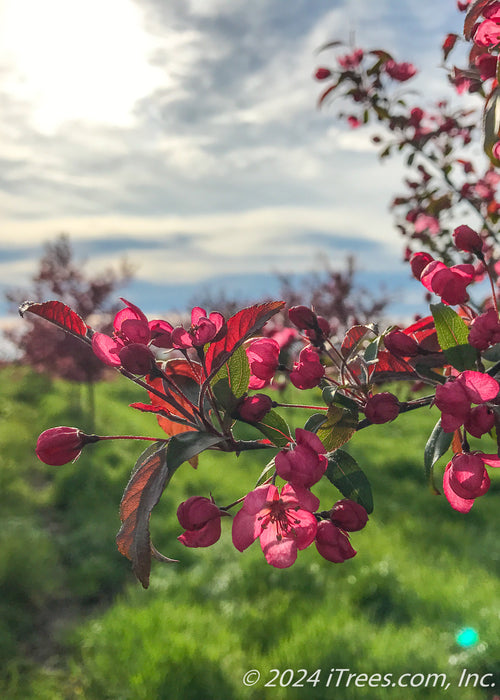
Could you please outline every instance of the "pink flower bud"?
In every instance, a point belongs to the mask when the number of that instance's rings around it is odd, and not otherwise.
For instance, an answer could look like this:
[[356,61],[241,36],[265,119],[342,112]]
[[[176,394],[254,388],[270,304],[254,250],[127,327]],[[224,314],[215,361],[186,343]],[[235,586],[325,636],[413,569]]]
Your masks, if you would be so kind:
[[331,71],[327,68],[321,67],[316,70],[315,75],[316,80],[321,81],[328,79],[331,75]]
[[364,411],[367,419],[372,423],[377,424],[382,424],[393,420],[399,415],[399,402],[396,396],[389,392],[382,392],[369,398],[366,403]]
[[299,330],[310,329],[317,329],[317,314],[308,307],[302,305],[291,307],[288,311],[289,319]]
[[322,520],[318,524],[315,543],[318,551],[325,559],[335,563],[341,563],[350,558],[356,556],[356,551],[352,548],[347,535],[338,528],[329,520]]
[[140,375],[145,375],[149,373],[154,363],[154,357],[150,349],[145,345],[137,343],[133,343],[126,346],[120,350],[119,355],[120,361],[123,368],[133,374]]
[[470,227],[466,225],[462,225],[454,229],[453,237],[455,245],[459,250],[472,253],[481,253],[483,244],[479,234]]
[[245,421],[252,423],[256,423],[261,421],[267,413],[271,410],[273,402],[271,398],[264,394],[257,394],[250,397],[245,397],[240,403],[237,408],[238,417]]
[[312,388],[318,385],[325,373],[325,369],[320,360],[317,351],[310,346],[306,346],[301,352],[299,356],[299,361],[295,363],[293,369],[290,373],[290,380],[295,387],[303,390]]
[[277,369],[279,362],[280,347],[276,340],[269,338],[258,338],[250,343],[246,350],[250,366],[251,375],[249,386],[252,389],[260,389],[269,384]]
[[387,350],[397,357],[416,357],[419,353],[419,345],[412,337],[399,330],[393,330],[384,337],[384,344]]
[[61,427],[52,428],[45,431],[38,437],[36,448],[36,454],[41,461],[52,466],[59,466],[75,460],[79,456],[84,445],[90,442],[98,441],[96,436],[89,436],[78,429],[73,427]]
[[479,456],[472,454],[458,454],[454,456],[449,464],[449,485],[458,496],[466,499],[479,497],[485,493],[489,489],[490,483],[489,477],[482,460]]
[[480,350],[484,350],[490,346],[500,342],[500,324],[498,315],[495,309],[491,308],[486,312],[476,317],[472,322],[468,339],[469,344]]
[[228,513],[219,509],[212,500],[199,496],[194,496],[180,504],[177,511],[177,516],[180,524],[186,531],[176,539],[182,542],[185,546],[192,547],[206,547],[212,545],[220,538],[221,530],[221,516]]
[[495,423],[495,416],[493,411],[483,404],[472,408],[471,409],[467,418],[464,422],[464,426],[467,432],[473,436],[478,438],[492,430]]
[[427,265],[435,259],[428,253],[424,252],[416,252],[411,256],[410,260],[410,264],[412,271],[412,273],[417,280],[420,280],[422,272]]
[[349,499],[342,499],[333,506],[330,517],[334,525],[345,531],[357,531],[364,528],[368,520],[368,514],[363,506]]
[[309,488],[321,479],[326,470],[328,463],[324,455],[325,449],[320,439],[313,433],[303,429],[297,428],[295,432],[296,443],[289,448],[280,451],[275,458],[276,471],[280,477],[289,482],[295,487]]

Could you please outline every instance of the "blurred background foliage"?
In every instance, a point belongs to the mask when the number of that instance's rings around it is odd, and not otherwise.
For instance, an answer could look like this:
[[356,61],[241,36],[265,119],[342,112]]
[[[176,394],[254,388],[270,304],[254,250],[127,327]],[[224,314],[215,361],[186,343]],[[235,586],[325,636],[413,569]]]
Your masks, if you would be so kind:
[[[388,688],[325,688],[330,668],[347,668],[359,673],[447,673],[453,687],[464,667],[475,673],[500,673],[499,600],[500,547],[496,529],[500,478],[492,471],[492,487],[467,516],[452,511],[444,498],[432,496],[423,477],[422,451],[437,414],[430,408],[402,416],[393,424],[372,427],[356,436],[348,447],[372,480],[376,508],[365,530],[351,537],[358,556],[340,566],[324,561],[313,548],[300,553],[294,568],[278,571],[267,565],[257,542],[242,555],[232,548],[229,519],[219,542],[206,550],[187,550],[175,539],[181,530],[175,515],[178,503],[192,495],[213,495],[221,502],[233,501],[254,485],[266,458],[249,452],[239,457],[205,452],[196,471],[186,464],[178,471],[151,517],[152,539],[163,554],[180,559],[176,565],[154,564],[150,590],[144,591],[134,579],[128,562],[117,553],[113,539],[119,526],[118,505],[133,465],[143,448],[139,443],[107,442],[90,446],[76,463],[54,468],[40,463],[33,452],[38,432],[57,424],[84,426],[88,416],[81,403],[77,385],[13,365],[1,369],[0,498],[0,696],[11,700],[88,698],[118,700],[214,698],[387,698]],[[153,417],[130,410],[128,403],[143,399],[138,388],[117,377],[96,383],[97,433],[162,435]],[[320,684],[301,687],[264,687],[271,668],[321,670]],[[440,688],[396,688],[397,698],[438,697]],[[339,496],[327,481],[313,488],[327,509]],[[459,647],[455,635],[465,627],[474,627],[480,638],[469,648]],[[494,697],[491,689],[456,688],[452,696],[467,699]],[[262,680],[252,688],[242,686],[243,673],[252,668],[261,670]],[[298,422],[305,417],[292,409]]]

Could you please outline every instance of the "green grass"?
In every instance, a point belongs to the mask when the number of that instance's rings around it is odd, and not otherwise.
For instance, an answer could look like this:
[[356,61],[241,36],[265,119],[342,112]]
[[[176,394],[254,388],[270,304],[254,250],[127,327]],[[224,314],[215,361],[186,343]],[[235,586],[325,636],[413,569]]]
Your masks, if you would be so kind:
[[[423,477],[422,456],[426,439],[436,420],[436,412],[427,409],[403,416],[393,424],[370,428],[355,436],[348,448],[371,479],[376,507],[366,528],[351,537],[358,556],[340,566],[322,560],[313,547],[301,553],[290,570],[279,571],[267,565],[257,542],[241,555],[232,546],[228,518],[220,542],[205,550],[186,549],[175,539],[180,532],[175,513],[178,503],[191,495],[213,495],[224,504],[251,489],[265,462],[265,454],[224,455],[212,452],[202,454],[197,471],[186,464],[178,470],[151,518],[152,539],[161,552],[180,560],[176,565],[153,564],[150,590],[144,591],[131,575],[129,562],[116,554],[114,537],[119,525],[116,508],[141,445],[118,442],[91,446],[76,463],[57,468],[41,465],[32,452],[39,431],[56,424],[80,425],[83,417],[74,388],[10,368],[2,372],[1,480],[4,497],[0,502],[0,631],[2,667],[0,696],[14,700],[83,698],[91,700],[189,700],[193,698],[248,699],[361,698],[436,698],[446,691],[435,688],[324,687],[332,667],[365,674],[446,673],[451,684],[448,696],[465,700],[493,697],[494,690],[454,687],[464,667],[477,674],[496,673],[500,683],[499,587],[500,555],[496,517],[500,480],[493,472],[491,490],[465,517],[451,510],[444,498],[431,495]],[[97,387],[97,431],[161,435],[153,417],[130,410],[126,404],[144,397],[126,382],[117,380]],[[299,687],[264,687],[274,669],[321,669],[320,682]],[[468,650],[458,647],[455,636],[462,627],[474,627],[480,641]],[[326,480],[313,488],[327,509],[339,496]],[[241,678],[248,669],[259,669],[263,679],[252,688],[244,688]],[[293,423],[302,415],[295,410]]]

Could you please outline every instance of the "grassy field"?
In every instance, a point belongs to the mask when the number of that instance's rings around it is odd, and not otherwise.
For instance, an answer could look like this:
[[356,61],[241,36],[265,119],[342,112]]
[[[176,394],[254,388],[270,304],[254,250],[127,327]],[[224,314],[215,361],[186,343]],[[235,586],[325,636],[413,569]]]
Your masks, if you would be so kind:
[[[11,367],[1,371],[0,479],[2,488],[0,503],[0,697],[10,700],[73,700],[140,700],[346,698],[395,699],[452,697],[467,700],[494,697],[495,687],[456,687],[463,670],[484,677],[483,684],[500,683],[500,550],[497,519],[500,479],[493,473],[491,489],[465,517],[451,510],[443,497],[432,497],[423,478],[422,455],[427,436],[437,418],[432,409],[404,416],[392,424],[361,431],[349,448],[372,480],[376,508],[365,530],[351,537],[358,556],[339,566],[322,560],[313,547],[301,553],[294,568],[281,571],[268,566],[257,543],[240,555],[232,546],[228,518],[220,542],[206,550],[186,550],[175,538],[181,532],[174,513],[180,501],[191,495],[212,493],[222,502],[236,499],[252,487],[266,460],[260,455],[202,454],[198,470],[182,465],[152,516],[153,541],[162,552],[181,561],[173,566],[154,563],[150,589],[145,592],[131,575],[129,562],[116,553],[114,538],[119,525],[117,504],[142,445],[117,442],[91,446],[76,463],[56,468],[41,464],[33,453],[38,432],[55,424],[85,426],[85,394],[80,389]],[[123,379],[97,386],[97,432],[161,435],[154,418],[129,409],[126,404],[145,398]],[[326,509],[339,497],[332,486],[323,482],[314,488]],[[457,635],[462,628],[474,628],[479,638],[469,648],[457,644]],[[261,680],[249,688],[241,679],[249,669],[260,670]],[[346,669],[362,675],[348,683],[331,669]],[[428,674],[445,674],[450,689],[441,688],[442,677],[427,679]],[[402,681],[409,687],[392,686],[404,674]]]

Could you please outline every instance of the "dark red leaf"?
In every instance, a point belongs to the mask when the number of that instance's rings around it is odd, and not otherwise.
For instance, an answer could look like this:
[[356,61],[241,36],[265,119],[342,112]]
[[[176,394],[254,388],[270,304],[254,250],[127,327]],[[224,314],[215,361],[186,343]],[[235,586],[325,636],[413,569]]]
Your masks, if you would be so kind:
[[62,328],[73,335],[83,338],[87,338],[89,328],[80,316],[69,307],[61,302],[57,301],[49,301],[41,303],[26,301],[19,308],[19,312],[22,317],[27,312],[32,313]]
[[328,87],[327,89],[322,92],[318,99],[318,103],[317,104],[318,108],[322,106],[323,103],[330,93],[334,91],[338,86],[340,82],[336,82]]
[[371,379],[378,382],[387,381],[394,379],[413,378],[418,378],[417,374],[411,365],[404,360],[396,358],[389,351],[380,350],[377,357],[378,362],[375,364]]
[[[202,380],[202,370],[201,365],[182,359],[174,359],[164,364],[163,371],[171,380],[175,386],[168,384],[162,378],[149,379],[148,384],[153,388],[172,398],[177,404],[187,411],[191,419],[196,422],[191,402],[197,406],[199,394],[199,385]],[[161,398],[153,392],[148,392],[152,403],[150,408],[144,408],[145,404],[133,406],[141,410],[157,413],[158,423],[167,435],[174,435],[193,430],[193,426],[183,424],[160,414],[162,412],[176,415],[186,421],[187,416],[166,399]]]
[[151,512],[159,500],[166,486],[179,466],[186,461],[190,461],[202,451],[220,442],[220,437],[197,431],[193,431],[171,438],[168,444],[162,441],[156,442],[144,451],[139,458],[125,491],[120,506],[120,517],[122,524],[116,538],[119,552],[131,560],[133,571],[144,587],[148,588],[152,556],[162,561],[171,562],[175,561],[160,554],[151,543],[149,525]]
[[243,309],[230,318],[227,322],[227,332],[224,338],[210,345],[206,355],[206,365],[210,378],[220,369],[238,347],[260,330],[270,318],[285,306],[285,301],[275,301]]
[[363,339],[368,333],[374,334],[373,329],[367,326],[361,325],[351,327],[346,333],[341,348],[341,353],[344,358],[348,358]]
[[165,443],[155,443],[142,453],[137,463],[124,493],[120,506],[120,517],[122,525],[117,535],[116,540],[119,552],[131,560],[134,573],[140,581],[144,588],[148,588],[151,563],[152,549],[149,530],[149,523],[151,511],[158,501],[170,476],[166,460],[167,447]]
[[475,0],[475,2],[472,2],[468,9],[464,22],[464,36],[466,40],[470,40],[476,21],[481,15],[483,11],[488,4],[491,4],[491,0]]

